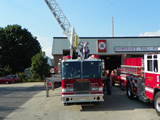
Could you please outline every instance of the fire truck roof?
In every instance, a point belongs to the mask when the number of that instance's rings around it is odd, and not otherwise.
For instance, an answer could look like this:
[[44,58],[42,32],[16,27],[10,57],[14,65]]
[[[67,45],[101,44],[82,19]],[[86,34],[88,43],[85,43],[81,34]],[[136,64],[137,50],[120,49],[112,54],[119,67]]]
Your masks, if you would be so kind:
[[92,59],[94,58],[83,59],[77,58],[79,59],[70,59],[62,60],[62,62],[76,62],[89,61],[101,61],[101,59]]

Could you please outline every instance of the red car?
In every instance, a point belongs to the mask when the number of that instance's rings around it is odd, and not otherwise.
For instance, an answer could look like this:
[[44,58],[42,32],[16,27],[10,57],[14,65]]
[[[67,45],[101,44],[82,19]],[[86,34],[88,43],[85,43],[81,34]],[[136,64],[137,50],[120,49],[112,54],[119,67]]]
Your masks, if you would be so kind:
[[0,79],[0,83],[2,83],[9,84],[10,82],[10,84],[15,82],[15,81],[12,77],[6,76],[5,77],[1,77]]
[[6,77],[12,77],[10,78],[14,79],[15,83],[19,82],[19,79],[17,75],[9,75]]

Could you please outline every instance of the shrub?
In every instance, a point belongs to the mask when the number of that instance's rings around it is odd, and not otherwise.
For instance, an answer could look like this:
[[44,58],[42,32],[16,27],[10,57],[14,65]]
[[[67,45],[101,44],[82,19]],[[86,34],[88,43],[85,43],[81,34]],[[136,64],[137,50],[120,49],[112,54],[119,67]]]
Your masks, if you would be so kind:
[[28,78],[27,77],[24,73],[25,72],[21,72],[20,74],[19,72],[19,76],[18,74],[20,81],[21,82],[28,82]]

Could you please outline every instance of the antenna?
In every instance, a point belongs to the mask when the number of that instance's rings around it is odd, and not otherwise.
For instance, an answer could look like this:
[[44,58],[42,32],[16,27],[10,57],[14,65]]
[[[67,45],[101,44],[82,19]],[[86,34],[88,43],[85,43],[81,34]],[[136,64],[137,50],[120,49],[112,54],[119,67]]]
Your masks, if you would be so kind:
[[114,37],[114,24],[113,15],[112,18],[112,37]]
[[112,0],[111,1],[111,10],[112,22],[112,37],[114,37],[114,22],[112,12]]

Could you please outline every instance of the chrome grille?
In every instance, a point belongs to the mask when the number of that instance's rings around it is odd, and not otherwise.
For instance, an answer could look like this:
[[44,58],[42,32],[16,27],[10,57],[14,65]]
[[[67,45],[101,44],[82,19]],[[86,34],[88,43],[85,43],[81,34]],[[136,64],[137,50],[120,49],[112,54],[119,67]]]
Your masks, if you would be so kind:
[[75,93],[78,94],[89,94],[90,92],[90,82],[88,81],[76,81],[74,84],[75,89],[74,87],[75,91]]

